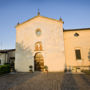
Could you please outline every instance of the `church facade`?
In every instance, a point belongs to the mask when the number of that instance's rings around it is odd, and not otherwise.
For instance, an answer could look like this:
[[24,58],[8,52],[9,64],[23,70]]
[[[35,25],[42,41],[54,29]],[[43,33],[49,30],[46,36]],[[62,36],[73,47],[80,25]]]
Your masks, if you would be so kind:
[[52,72],[63,71],[66,69],[68,70],[69,69],[73,71],[75,71],[77,67],[78,70],[84,69],[88,69],[90,64],[89,58],[90,42],[90,28],[82,29],[64,30],[63,27],[63,23],[62,19],[58,20],[53,19],[42,16],[41,17],[39,13],[38,15],[29,20],[17,25],[16,28],[16,44],[15,61],[15,67],[16,71],[21,72],[29,72],[31,66],[33,71],[44,71],[45,66],[47,66],[48,70],[48,71]]

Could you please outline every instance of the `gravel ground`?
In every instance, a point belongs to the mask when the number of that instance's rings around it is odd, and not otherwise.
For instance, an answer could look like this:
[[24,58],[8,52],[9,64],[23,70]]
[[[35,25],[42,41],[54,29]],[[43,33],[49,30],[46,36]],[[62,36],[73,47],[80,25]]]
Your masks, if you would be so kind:
[[0,77],[0,90],[90,90],[90,77],[89,75],[81,74],[64,73],[58,72],[50,72],[47,74],[48,73],[39,72],[35,72],[33,73],[22,73],[8,74]]

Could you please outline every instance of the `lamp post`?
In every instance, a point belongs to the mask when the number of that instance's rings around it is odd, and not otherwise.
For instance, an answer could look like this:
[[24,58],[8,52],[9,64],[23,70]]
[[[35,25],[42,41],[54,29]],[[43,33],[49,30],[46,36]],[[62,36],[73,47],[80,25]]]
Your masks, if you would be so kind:
[[89,66],[89,71],[90,69],[90,48],[88,54]]

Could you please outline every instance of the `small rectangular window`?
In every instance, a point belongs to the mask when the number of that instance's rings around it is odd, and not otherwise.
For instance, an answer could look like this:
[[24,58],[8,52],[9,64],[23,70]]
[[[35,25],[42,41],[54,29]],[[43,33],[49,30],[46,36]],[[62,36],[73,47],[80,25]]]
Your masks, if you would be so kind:
[[77,59],[81,59],[81,56],[80,49],[76,49],[78,50],[75,50],[76,58]]

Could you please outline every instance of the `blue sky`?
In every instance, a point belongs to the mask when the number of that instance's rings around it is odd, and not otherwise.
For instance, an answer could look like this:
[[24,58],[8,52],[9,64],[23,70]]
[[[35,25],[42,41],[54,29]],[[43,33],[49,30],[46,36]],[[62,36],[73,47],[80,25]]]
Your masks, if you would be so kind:
[[18,23],[16,22],[20,22],[20,23],[29,19],[37,15],[37,11],[39,7],[40,11],[41,16],[44,16],[56,19],[59,19],[61,16],[64,22],[64,29],[68,29],[81,28],[90,28],[90,0],[0,0],[0,49],[8,49],[15,48],[16,33],[15,26]]

